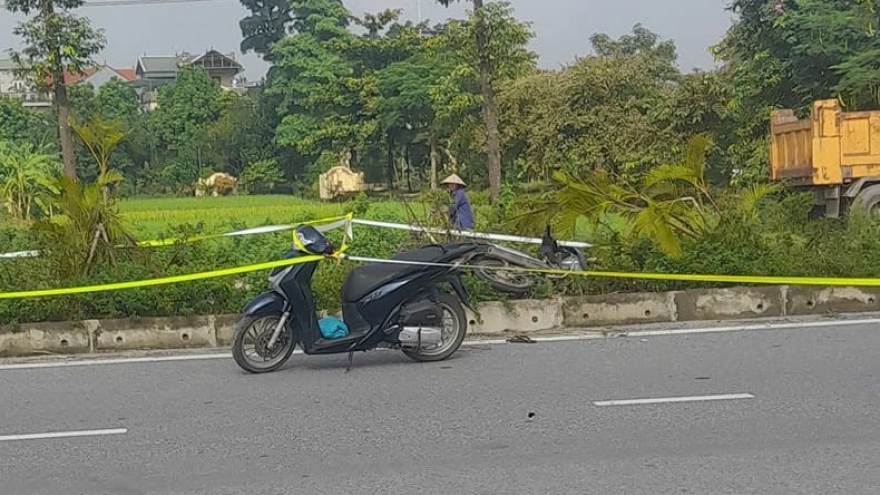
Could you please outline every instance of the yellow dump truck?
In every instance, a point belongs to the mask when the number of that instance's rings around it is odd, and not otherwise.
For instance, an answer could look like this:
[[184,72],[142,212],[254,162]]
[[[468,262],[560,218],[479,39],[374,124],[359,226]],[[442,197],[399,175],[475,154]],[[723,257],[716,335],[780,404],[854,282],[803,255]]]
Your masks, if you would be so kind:
[[814,101],[809,119],[797,119],[792,110],[774,110],[771,114],[771,140],[770,149],[771,179],[779,181],[785,181],[796,187],[811,189],[815,195],[816,212],[829,217],[840,217],[857,201],[871,212],[880,212],[880,111],[843,112],[838,100]]

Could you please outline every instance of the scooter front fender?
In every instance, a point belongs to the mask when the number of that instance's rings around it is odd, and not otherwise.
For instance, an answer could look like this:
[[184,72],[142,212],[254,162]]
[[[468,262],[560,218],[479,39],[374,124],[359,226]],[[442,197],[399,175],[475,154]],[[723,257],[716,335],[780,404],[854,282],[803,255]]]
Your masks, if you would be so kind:
[[283,314],[286,308],[286,303],[283,297],[275,291],[267,291],[260,294],[249,303],[246,306],[243,311],[243,315],[248,317],[271,316],[279,316]]
[[547,268],[547,264],[522,252],[502,246],[492,245],[488,248],[486,256],[504,260],[516,266],[533,269],[538,269]]

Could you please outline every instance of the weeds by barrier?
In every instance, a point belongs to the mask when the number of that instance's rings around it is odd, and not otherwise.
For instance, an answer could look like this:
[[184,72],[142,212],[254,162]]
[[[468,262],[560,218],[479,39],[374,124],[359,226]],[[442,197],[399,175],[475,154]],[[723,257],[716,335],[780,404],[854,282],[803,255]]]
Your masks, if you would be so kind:
[[[0,299],[18,299],[76,294],[146,287],[221,277],[244,273],[267,270],[282,266],[333,259],[369,263],[441,267],[464,269],[474,268],[467,265],[418,262],[354,256],[344,253],[345,244],[336,255],[331,257],[319,256],[311,256],[267,262],[231,268],[160,278],[87,286],[29,291],[0,293]],[[514,267],[480,267],[484,269],[548,275],[559,275],[652,280],[670,280],[690,282],[705,282],[756,285],[823,286],[838,287],[880,287],[880,279],[870,278],[743,276],[708,274],[684,274],[638,273],[600,271],[578,271],[555,269],[533,269]]]
[[[359,262],[432,266],[447,266],[469,270],[469,266],[444,265],[346,255],[347,241],[353,239],[352,224],[419,232],[450,233],[472,238],[498,241],[540,243],[541,239],[479,232],[448,232],[437,229],[426,229],[410,225],[355,219],[351,213],[343,216],[322,219],[295,224],[265,226],[219,234],[201,236],[185,239],[168,239],[144,241],[138,245],[155,247],[172,245],[179,242],[192,242],[211,239],[287,231],[295,229],[297,225],[312,225],[324,232],[345,227],[344,241],[335,258]],[[749,285],[771,285],[852,287],[880,287],[880,279],[844,277],[801,277],[664,273],[605,271],[573,271],[557,269],[533,269],[514,267],[481,267],[490,270],[502,270],[543,275],[558,275],[639,280],[722,283]],[[323,256],[309,256],[300,258],[257,263],[236,267],[172,276],[95,285],[11,292],[0,292],[0,299],[22,299],[121,290],[187,282],[267,270],[288,265],[325,260]],[[40,255],[35,250],[1,254],[0,257],[12,258]],[[589,247],[589,244],[570,241],[558,241],[560,245]]]

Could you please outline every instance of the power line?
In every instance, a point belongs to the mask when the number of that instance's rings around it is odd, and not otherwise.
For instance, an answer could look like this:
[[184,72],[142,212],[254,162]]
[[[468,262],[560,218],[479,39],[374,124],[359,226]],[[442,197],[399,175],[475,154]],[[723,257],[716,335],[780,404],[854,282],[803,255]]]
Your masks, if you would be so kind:
[[[86,1],[82,7],[103,7],[122,6],[143,5],[166,4],[184,4],[217,1],[229,1],[227,0],[97,0],[95,1]],[[6,9],[6,3],[0,3],[0,9]]]

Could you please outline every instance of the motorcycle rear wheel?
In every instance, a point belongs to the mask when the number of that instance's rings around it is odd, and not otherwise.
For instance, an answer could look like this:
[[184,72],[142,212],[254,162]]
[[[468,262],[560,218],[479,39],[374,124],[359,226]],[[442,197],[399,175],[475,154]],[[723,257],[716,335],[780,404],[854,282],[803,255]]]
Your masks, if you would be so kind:
[[[288,328],[283,329],[271,351],[265,347],[280,319],[280,315],[267,315],[255,317],[242,317],[237,323],[233,338],[232,352],[234,360],[242,369],[251,373],[263,373],[275,371],[285,364],[292,354],[296,346],[291,333]],[[252,357],[246,351],[246,343],[248,336],[252,338],[254,347]],[[256,332],[250,332],[255,327],[257,328]]]
[[474,274],[479,278],[485,281],[495,290],[505,293],[516,295],[520,295],[528,293],[534,286],[536,282],[534,275],[527,273],[498,269],[510,266],[506,261],[487,257],[482,257],[470,263],[474,268]]
[[[430,350],[403,350],[402,352],[410,358],[418,362],[434,362],[446,360],[459,349],[467,333],[468,320],[463,305],[457,296],[444,292],[440,292],[439,305],[444,317],[450,316],[452,321],[452,327],[449,331],[449,339],[444,338],[439,348]],[[441,331],[444,335],[446,331],[445,325]]]

